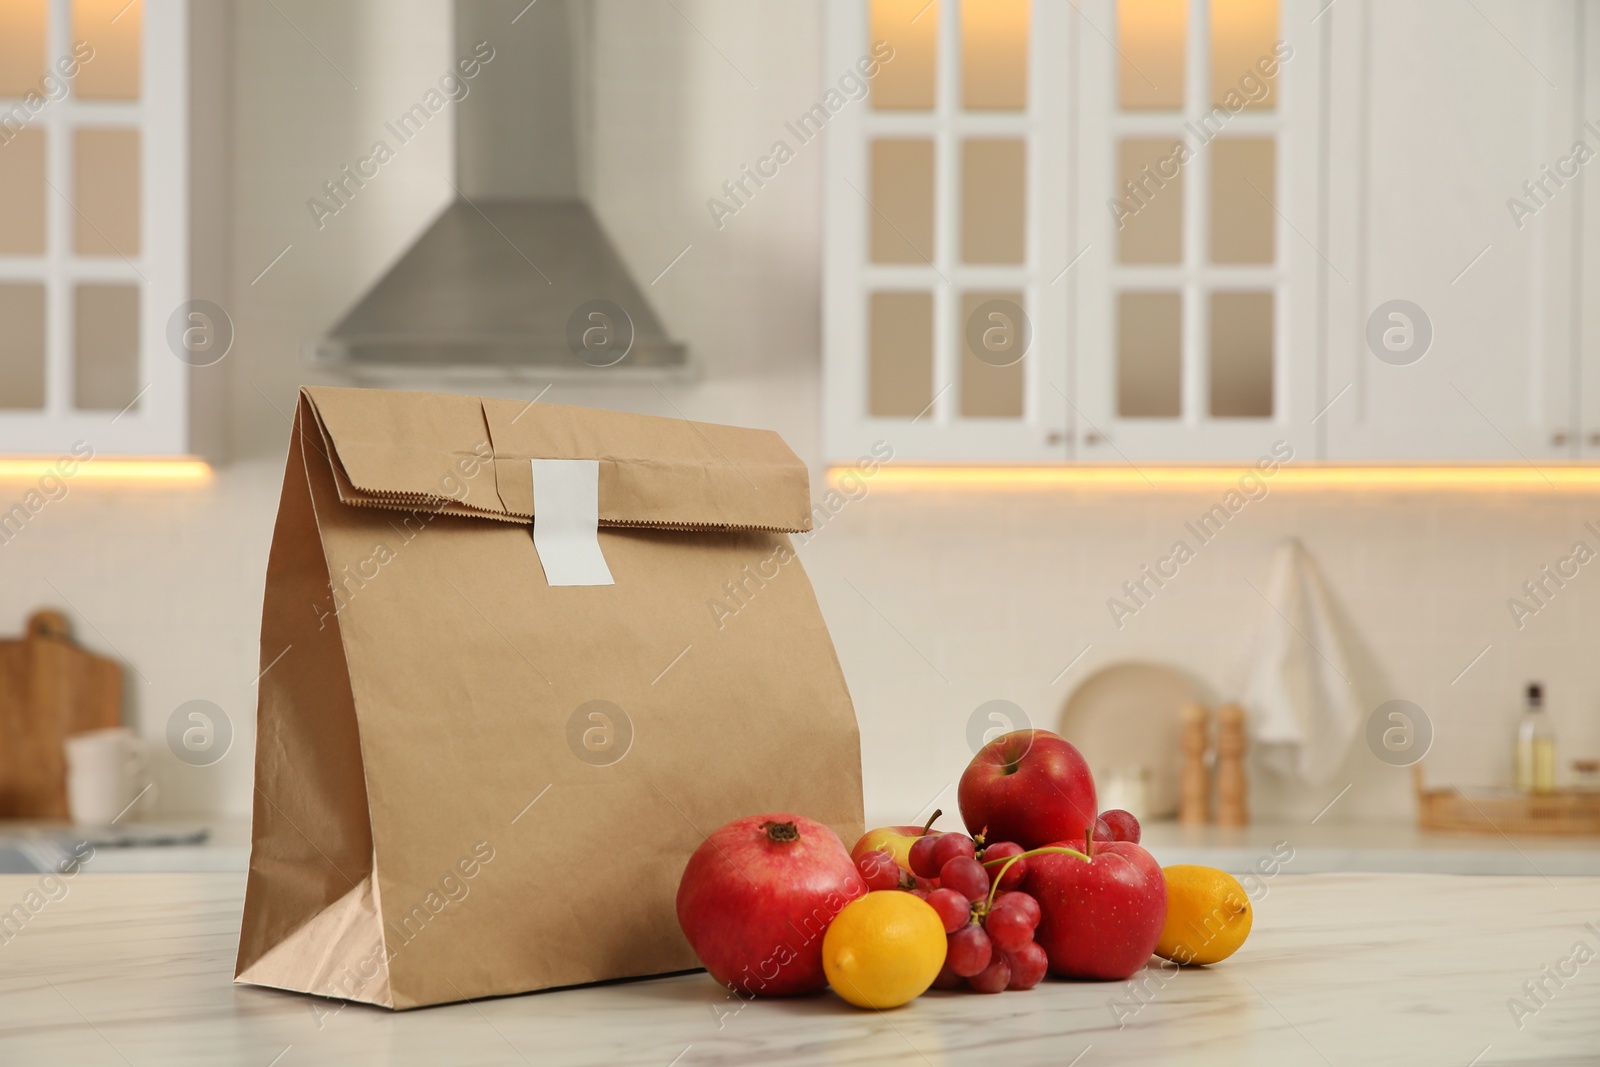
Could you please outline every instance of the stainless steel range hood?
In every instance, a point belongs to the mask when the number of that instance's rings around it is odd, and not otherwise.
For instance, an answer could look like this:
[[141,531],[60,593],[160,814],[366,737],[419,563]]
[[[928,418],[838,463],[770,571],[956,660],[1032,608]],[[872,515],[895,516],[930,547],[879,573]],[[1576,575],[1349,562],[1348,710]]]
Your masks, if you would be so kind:
[[455,0],[455,56],[470,56],[485,41],[494,53],[464,85],[467,94],[455,103],[455,200],[310,353],[314,363],[365,379],[568,377],[629,379],[685,377],[689,370],[686,348],[669,337],[585,198],[590,36],[582,3],[555,0]]

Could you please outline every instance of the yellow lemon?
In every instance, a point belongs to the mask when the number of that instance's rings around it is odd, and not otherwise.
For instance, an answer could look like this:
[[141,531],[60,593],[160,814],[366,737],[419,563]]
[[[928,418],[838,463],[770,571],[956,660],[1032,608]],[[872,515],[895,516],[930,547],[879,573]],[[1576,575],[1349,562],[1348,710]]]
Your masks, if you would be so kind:
[[947,938],[941,919],[930,905],[908,892],[880,889],[855,900],[842,909],[824,934],[822,949],[824,971],[834,991],[857,1007],[883,1009],[901,1006],[927,991],[945,961]]
[[1229,957],[1244,943],[1251,929],[1253,912],[1249,899],[1239,882],[1226,872],[1200,865],[1176,865],[1163,868],[1167,891],[1167,910],[1164,928],[1155,950],[1158,956],[1183,964],[1214,964]]

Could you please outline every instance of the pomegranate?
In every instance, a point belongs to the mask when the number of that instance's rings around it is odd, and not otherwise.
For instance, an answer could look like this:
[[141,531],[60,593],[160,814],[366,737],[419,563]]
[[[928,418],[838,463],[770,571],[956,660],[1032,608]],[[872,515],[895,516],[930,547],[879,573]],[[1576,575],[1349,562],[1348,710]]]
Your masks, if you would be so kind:
[[842,908],[869,891],[844,845],[829,827],[801,816],[780,813],[747,817],[730,822],[711,834],[692,854],[680,882],[676,903],[679,924],[697,956],[716,980],[743,995],[786,996],[821,990],[827,984],[822,964],[822,935]]

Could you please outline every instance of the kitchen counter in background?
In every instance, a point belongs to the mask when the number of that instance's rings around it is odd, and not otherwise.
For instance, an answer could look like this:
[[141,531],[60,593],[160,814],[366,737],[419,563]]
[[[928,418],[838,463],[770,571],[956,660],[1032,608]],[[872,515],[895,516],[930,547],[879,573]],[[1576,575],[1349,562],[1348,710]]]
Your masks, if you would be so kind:
[[1258,865],[1293,853],[1280,867],[1284,873],[1308,874],[1342,872],[1557,876],[1562,875],[1600,876],[1600,838],[1523,835],[1514,836],[1423,831],[1413,825],[1380,823],[1263,823],[1246,827],[1182,826],[1174,822],[1154,822],[1143,827],[1142,842],[1162,865],[1189,863],[1219,867],[1234,873],[1266,870]]
[[[1046,982],[1034,990],[989,996],[935,992],[891,1013],[860,1012],[829,994],[742,1004],[701,973],[430,1008],[404,1013],[231,984],[245,880],[237,874],[114,875],[70,880],[67,894],[38,908],[20,928],[0,935],[0,1061],[7,1064],[232,1065],[466,1064],[523,1067],[531,1063],[697,1067],[710,1064],[1015,1064],[1098,1065],[1164,1063],[1235,1065],[1593,1063],[1600,1048],[1600,977],[1584,965],[1516,1023],[1506,1003],[1584,943],[1600,947],[1600,880],[1428,875],[1312,875],[1271,880],[1258,901],[1254,933],[1237,955],[1217,967],[1177,972],[1146,969],[1138,995],[1128,983]],[[7,909],[39,887],[41,876],[0,875],[0,905]]]
[[132,822],[109,828],[94,829],[42,822],[0,821],[0,875],[57,870],[62,862],[79,856],[83,873],[198,872],[244,872],[248,868],[250,828],[246,821]]
[[[1408,825],[1332,823],[1307,824],[1265,823],[1243,828],[1184,827],[1170,821],[1145,825],[1143,842],[1163,865],[1193,863],[1219,867],[1240,874],[1265,870],[1259,864],[1277,859],[1282,873],[1299,874],[1342,872],[1600,876],[1600,839],[1425,832]],[[250,826],[238,820],[207,823],[135,823],[119,829],[133,843],[119,847],[97,847],[84,873],[177,872],[244,872],[248,867]],[[40,824],[0,823],[0,874],[39,871],[70,855],[81,834],[69,827]],[[183,843],[143,846],[136,842],[156,839]],[[203,830],[204,840],[193,840]]]

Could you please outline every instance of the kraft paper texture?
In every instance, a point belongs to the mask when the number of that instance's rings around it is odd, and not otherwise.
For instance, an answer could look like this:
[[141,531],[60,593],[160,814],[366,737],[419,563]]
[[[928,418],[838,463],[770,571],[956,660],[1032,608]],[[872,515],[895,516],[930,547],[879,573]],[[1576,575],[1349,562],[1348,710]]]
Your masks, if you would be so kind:
[[[765,812],[798,812],[827,823],[848,843],[863,831],[859,741],[853,709],[823,618],[787,534],[810,528],[808,472],[776,433],[526,402],[391,391],[308,388],[301,393],[269,560],[262,628],[252,852],[235,980],[399,1008],[684,970],[698,965],[677,925],[673,898],[687,858],[711,830],[734,818]],[[533,459],[597,460],[600,545],[614,585],[551,587],[531,536]],[[717,612],[733,585],[747,609]]]

